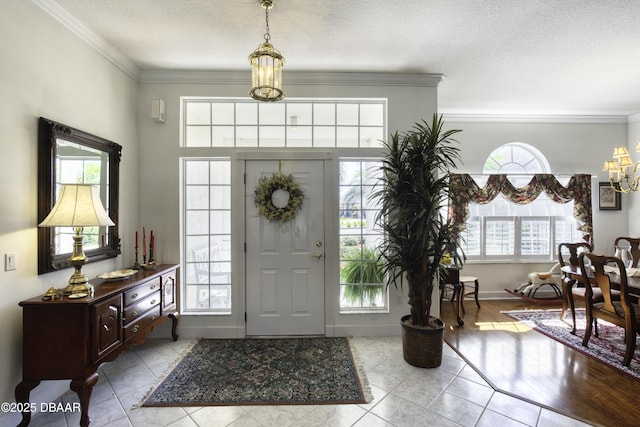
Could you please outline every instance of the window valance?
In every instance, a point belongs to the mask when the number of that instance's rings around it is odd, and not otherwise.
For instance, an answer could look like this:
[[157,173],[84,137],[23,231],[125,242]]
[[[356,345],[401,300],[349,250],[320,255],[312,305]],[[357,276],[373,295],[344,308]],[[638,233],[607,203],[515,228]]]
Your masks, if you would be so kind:
[[517,204],[526,204],[533,201],[544,191],[550,199],[558,203],[566,203],[573,200],[574,204],[573,214],[576,219],[581,224],[578,229],[584,233],[583,239],[593,245],[592,239],[593,233],[591,192],[591,174],[576,174],[571,177],[566,187],[561,184],[553,174],[535,174],[526,186],[519,188],[514,187],[505,174],[490,174],[485,186],[481,189],[470,174],[451,174],[452,201],[450,211],[454,226],[461,230],[469,216],[469,203],[487,204],[501,193],[510,201]]

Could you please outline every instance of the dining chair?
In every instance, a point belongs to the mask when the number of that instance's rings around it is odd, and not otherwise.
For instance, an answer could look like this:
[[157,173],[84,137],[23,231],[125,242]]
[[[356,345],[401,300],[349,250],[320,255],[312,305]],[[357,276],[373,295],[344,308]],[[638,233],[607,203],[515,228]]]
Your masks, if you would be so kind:
[[[582,272],[581,281],[585,285],[586,293],[586,329],[582,344],[587,348],[594,326],[596,336],[598,336],[597,319],[601,319],[625,329],[625,336],[626,348],[623,365],[628,367],[634,354],[636,343],[636,335],[640,329],[640,306],[632,302],[629,294],[627,274],[622,260],[617,257],[596,255],[591,253],[582,253],[579,258],[580,268]],[[617,273],[605,273],[605,266],[617,268]],[[599,290],[602,297],[600,301],[593,298],[595,288]],[[616,276],[616,284],[612,285],[610,274]]]
[[632,257],[633,263],[632,267],[637,267],[640,261],[640,238],[626,237],[617,237],[614,242],[614,247],[622,246],[620,245],[626,242],[626,246],[630,248]]
[[[563,273],[562,286],[562,308],[560,316],[561,321],[565,316],[568,308],[571,312],[572,318],[572,328],[571,333],[575,335],[576,329],[575,306],[575,299],[584,301],[585,297],[585,288],[581,286],[574,288],[576,280]],[[558,250],[558,259],[561,266],[570,265],[575,266],[579,266],[579,257],[582,252],[591,252],[591,245],[585,242],[569,243],[559,243]]]

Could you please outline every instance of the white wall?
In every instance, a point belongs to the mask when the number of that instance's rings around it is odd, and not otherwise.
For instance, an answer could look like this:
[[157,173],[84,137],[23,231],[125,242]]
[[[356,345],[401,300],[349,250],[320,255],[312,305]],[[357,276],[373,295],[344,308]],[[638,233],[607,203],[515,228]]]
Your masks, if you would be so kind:
[[[636,220],[640,217],[640,196],[639,192],[627,195],[629,224],[629,236],[640,236],[640,222]],[[628,133],[628,148],[634,161],[640,161],[640,154],[635,151],[638,141],[640,141],[640,113],[629,116]]]
[[[121,192],[120,203],[121,233],[127,236],[137,220],[138,175],[137,170],[137,83],[28,0],[5,0],[0,3],[0,16],[4,17],[0,30],[0,126],[2,133],[0,144],[0,260],[4,261],[4,252],[17,253],[17,270],[6,272],[0,266],[0,324],[4,327],[0,339],[0,401],[13,402],[15,387],[22,377],[22,311],[17,302],[44,293],[50,286],[64,287],[73,271],[69,270],[37,276],[37,122],[40,115],[119,143],[123,146],[121,169]],[[49,402],[68,387],[68,381],[61,382],[44,382],[32,392],[33,401]],[[87,265],[84,270],[90,277],[122,266],[122,257],[112,260]],[[16,425],[10,414],[0,419],[0,425]],[[55,323],[41,326],[55,330]],[[123,238],[124,248],[129,243]]]
[[[186,73],[155,73],[148,75],[142,74],[139,104],[141,163],[141,216],[148,229],[159,230],[158,255],[163,262],[179,262],[179,184],[178,173],[179,157],[222,155],[220,151],[196,148],[179,148],[179,96],[207,96],[246,97],[250,80],[249,73],[220,74]],[[310,73],[287,73],[284,78],[288,98],[320,97],[329,98],[388,98],[388,128],[390,132],[407,130],[423,118],[430,119],[436,107],[436,88],[424,83],[430,77],[402,76],[387,76],[386,81],[375,76],[345,74],[341,75],[329,75]],[[398,334],[400,317],[409,311],[406,296],[392,290],[389,314],[367,315],[340,315],[338,303],[338,264],[330,249],[338,247],[337,232],[332,233],[327,229],[325,244],[327,252],[326,334],[331,335],[358,334]],[[235,253],[234,263],[233,314],[229,316],[181,316],[180,336],[244,336],[243,253]],[[156,123],[150,119],[151,99],[162,98],[166,103],[166,123]],[[232,225],[236,237],[244,234],[244,218],[233,215]],[[237,197],[231,206],[236,212],[243,212],[244,197]],[[237,176],[237,188],[242,189],[241,177]],[[221,151],[231,156],[236,150]],[[352,155],[358,156],[358,151],[353,151]],[[375,83],[366,83],[373,78]],[[303,85],[302,81],[313,83]],[[359,78],[358,84],[352,83]],[[334,185],[326,188],[338,188]],[[346,80],[350,83],[342,84]]]
[[[548,119],[538,118],[536,123],[529,120],[494,120],[482,122],[472,121],[470,117],[444,116],[448,128],[463,130],[456,137],[460,143],[462,162],[459,171],[463,173],[481,173],[485,161],[491,152],[500,145],[511,142],[522,142],[532,145],[542,152],[549,162],[552,172],[560,174],[588,173],[593,175],[592,190],[594,237],[594,252],[613,254],[613,241],[616,236],[627,235],[629,195],[622,195],[622,211],[598,211],[598,182],[608,180],[608,173],[601,171],[603,162],[610,158],[615,146],[627,144],[627,123],[618,117],[607,118],[580,118],[572,117]],[[552,263],[495,264],[491,263],[476,264],[468,263],[464,270],[465,274],[480,277],[480,296],[486,298],[504,298],[509,296],[503,289],[513,289],[527,281],[527,273],[534,271],[548,271]]]

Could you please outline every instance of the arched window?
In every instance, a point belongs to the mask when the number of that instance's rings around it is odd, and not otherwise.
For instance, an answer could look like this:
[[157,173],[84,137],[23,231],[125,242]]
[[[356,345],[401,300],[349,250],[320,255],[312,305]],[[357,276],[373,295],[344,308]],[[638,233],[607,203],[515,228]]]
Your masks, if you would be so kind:
[[[574,215],[574,202],[558,203],[549,197],[544,191],[534,201],[524,204],[518,204],[509,200],[501,194],[490,202],[482,204],[469,203],[469,216],[466,221],[463,236],[463,248],[468,260],[505,262],[540,261],[551,261],[557,258],[556,251],[559,243],[565,241],[578,241],[582,239],[582,234],[578,229],[578,223]],[[519,142],[511,142],[496,148],[485,161],[482,175],[472,176],[479,187],[484,187],[491,175],[499,174],[506,175],[513,187],[520,188],[527,186],[535,174],[550,174],[550,166],[544,155],[538,150],[530,145]],[[555,177],[562,185],[566,186],[570,177]]]
[[533,146],[519,142],[511,142],[503,145],[495,149],[489,156],[485,162],[483,169],[483,174],[492,174],[496,173],[507,174],[522,174],[551,173],[550,167],[548,162],[543,154]]

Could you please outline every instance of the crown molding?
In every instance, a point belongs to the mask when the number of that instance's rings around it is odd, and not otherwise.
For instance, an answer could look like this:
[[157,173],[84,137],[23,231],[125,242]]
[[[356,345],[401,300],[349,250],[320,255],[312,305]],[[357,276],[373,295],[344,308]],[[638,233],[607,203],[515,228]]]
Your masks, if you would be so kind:
[[451,114],[443,113],[443,118],[448,122],[492,123],[553,123],[576,124],[627,124],[632,116],[620,115],[537,115],[511,114]]
[[629,115],[628,118],[628,122],[631,123],[639,123],[640,121],[640,113],[634,113],[636,114]]
[[117,49],[110,44],[103,38],[91,30],[72,15],[55,0],[31,0],[38,6],[89,45],[120,69],[137,81],[140,75],[140,71],[139,67]]
[[[399,86],[422,87],[437,87],[444,79],[444,75],[440,74],[423,73],[369,73],[347,72],[310,72],[290,71],[283,73],[283,79],[286,85],[300,85],[373,86]],[[235,71],[197,71],[165,70],[144,70],[140,73],[139,81],[143,83],[205,84],[234,84],[245,85],[251,80],[251,74],[249,70]]]
[[[231,70],[212,71],[150,70],[142,70],[130,59],[100,36],[91,30],[71,14],[55,0],[31,0],[38,6],[119,68],[138,82],[147,83],[208,84],[244,84],[251,79],[250,71],[246,70],[235,71]],[[443,74],[430,73],[384,73],[362,72],[318,72],[284,71],[284,78],[287,85],[304,85],[387,86],[428,87],[437,87],[445,78]]]
[[437,87],[445,78],[444,74],[434,73],[384,73],[362,72],[291,72],[286,74],[287,84],[300,85],[322,85],[326,84],[352,86],[400,86],[423,87]]

